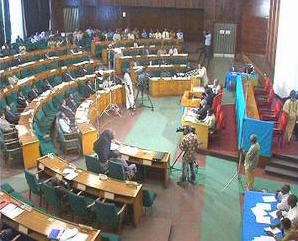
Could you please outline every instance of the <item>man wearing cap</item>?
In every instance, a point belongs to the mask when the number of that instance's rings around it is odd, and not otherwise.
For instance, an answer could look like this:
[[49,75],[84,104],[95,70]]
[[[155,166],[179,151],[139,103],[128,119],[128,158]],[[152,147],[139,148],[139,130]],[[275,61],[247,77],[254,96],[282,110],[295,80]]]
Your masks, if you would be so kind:
[[284,102],[283,110],[287,115],[287,124],[285,132],[286,134],[287,142],[289,143],[291,139],[296,122],[298,115],[298,102],[296,98],[295,99],[296,93],[293,89],[290,93],[290,99],[286,100],[285,104]]
[[254,179],[254,170],[257,166],[258,164],[260,147],[259,143],[257,141],[257,136],[254,134],[253,133],[250,137],[251,145],[247,153],[246,154],[244,163],[246,180],[246,184],[247,190],[251,190],[253,189]]

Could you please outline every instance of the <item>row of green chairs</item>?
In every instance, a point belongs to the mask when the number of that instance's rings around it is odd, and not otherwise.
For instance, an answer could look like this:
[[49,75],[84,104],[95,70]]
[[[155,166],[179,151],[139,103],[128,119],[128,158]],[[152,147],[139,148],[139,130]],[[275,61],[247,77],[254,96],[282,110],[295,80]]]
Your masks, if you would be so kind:
[[[22,202],[40,211],[45,213],[46,212],[41,206],[41,200],[39,206],[34,204],[31,200],[31,188],[29,195],[30,199],[29,199],[25,197],[20,193],[16,191],[15,190],[10,184],[6,183],[5,183],[1,185],[1,190],[11,196],[17,200]],[[71,192],[69,192],[68,201],[73,210],[80,210],[81,206],[86,207],[91,204],[89,199],[86,203],[86,199]],[[39,193],[41,198],[41,193],[42,189],[47,195],[48,200],[55,201],[57,201],[49,196],[53,195],[52,191],[53,189],[49,186],[51,185],[44,183],[46,184],[42,184],[43,188],[39,188],[38,188],[36,192]],[[110,233],[101,232],[101,237],[103,241],[120,241],[120,237],[118,235]],[[26,170],[25,169],[25,173],[27,181],[31,182],[35,182],[33,175],[34,177],[34,175]],[[89,212],[87,207],[87,212],[80,212],[77,214],[83,214],[87,219],[86,214]],[[85,207],[82,211],[86,211]],[[32,188],[35,189],[35,187]]]
[[[99,163],[98,157],[95,153],[93,154],[84,156],[87,170],[91,172],[99,174],[100,173],[108,174],[109,177],[112,178],[124,181],[124,180],[128,180],[126,175],[123,167],[121,164],[111,161],[108,162],[108,171],[102,168],[102,167]],[[144,190],[143,197],[143,206],[148,208],[152,207],[156,197],[156,193],[152,190]]]

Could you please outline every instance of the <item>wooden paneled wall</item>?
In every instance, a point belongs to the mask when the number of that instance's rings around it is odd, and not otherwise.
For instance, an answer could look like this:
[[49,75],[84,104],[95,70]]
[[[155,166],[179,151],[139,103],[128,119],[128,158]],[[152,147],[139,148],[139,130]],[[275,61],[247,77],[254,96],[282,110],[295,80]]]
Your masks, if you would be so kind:
[[241,48],[242,52],[248,53],[252,53],[256,54],[265,55],[266,51],[267,38],[268,32],[268,27],[270,7],[270,0],[245,0],[242,7],[241,14]]
[[[237,23],[237,41],[236,50],[239,52],[261,54],[265,55],[274,44],[274,39],[269,38],[269,16],[274,18],[274,14],[270,12],[270,2],[275,2],[280,0],[52,0],[53,20],[54,29],[63,30],[63,6],[76,6],[80,8],[80,26],[83,29],[89,26],[107,28],[124,27],[128,26],[142,28],[162,28],[166,27],[176,29],[180,28],[187,33],[190,38],[196,39],[202,37],[200,32],[204,29],[213,32],[214,23]],[[122,12],[127,12],[127,18],[122,18]],[[268,58],[273,58],[272,54],[268,54]],[[273,30],[275,25],[270,29]]]
[[275,65],[276,48],[277,44],[278,26],[279,18],[280,0],[271,0],[270,3],[270,11],[269,24],[268,33],[266,53],[266,58],[270,68],[273,70]]

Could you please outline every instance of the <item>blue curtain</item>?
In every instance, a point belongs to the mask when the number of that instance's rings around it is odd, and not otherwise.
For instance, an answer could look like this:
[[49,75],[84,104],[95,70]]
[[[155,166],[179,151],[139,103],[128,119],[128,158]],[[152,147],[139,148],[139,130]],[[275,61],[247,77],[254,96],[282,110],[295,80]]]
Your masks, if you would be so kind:
[[4,16],[5,26],[5,30],[6,42],[11,42],[11,28],[10,17],[9,4],[9,0],[3,0],[4,6],[3,5],[4,11]]
[[246,106],[244,93],[242,83],[242,79],[240,75],[238,75],[236,79],[236,104],[235,108],[237,121],[238,141],[238,148],[240,149],[242,145],[243,126],[243,121],[246,116]]

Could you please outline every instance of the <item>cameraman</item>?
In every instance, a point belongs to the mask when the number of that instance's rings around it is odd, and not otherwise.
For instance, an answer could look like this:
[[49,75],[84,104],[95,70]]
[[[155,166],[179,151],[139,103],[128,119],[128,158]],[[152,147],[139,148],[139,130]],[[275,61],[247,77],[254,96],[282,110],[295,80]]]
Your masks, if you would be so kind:
[[148,68],[144,67],[138,77],[138,83],[137,85],[139,89],[143,92],[148,92],[149,90],[149,80],[150,76],[146,70]]
[[[187,179],[191,184],[195,185],[195,181],[196,175],[195,176],[194,166],[196,159],[196,154],[198,151],[199,141],[194,128],[189,126],[185,126],[183,129],[183,135],[184,135],[183,139],[180,144],[179,147],[184,153],[182,159],[182,175],[179,182],[177,184],[183,187],[185,186]],[[191,175],[190,180],[188,180],[188,173],[187,168],[188,170],[188,164],[190,169]]]

